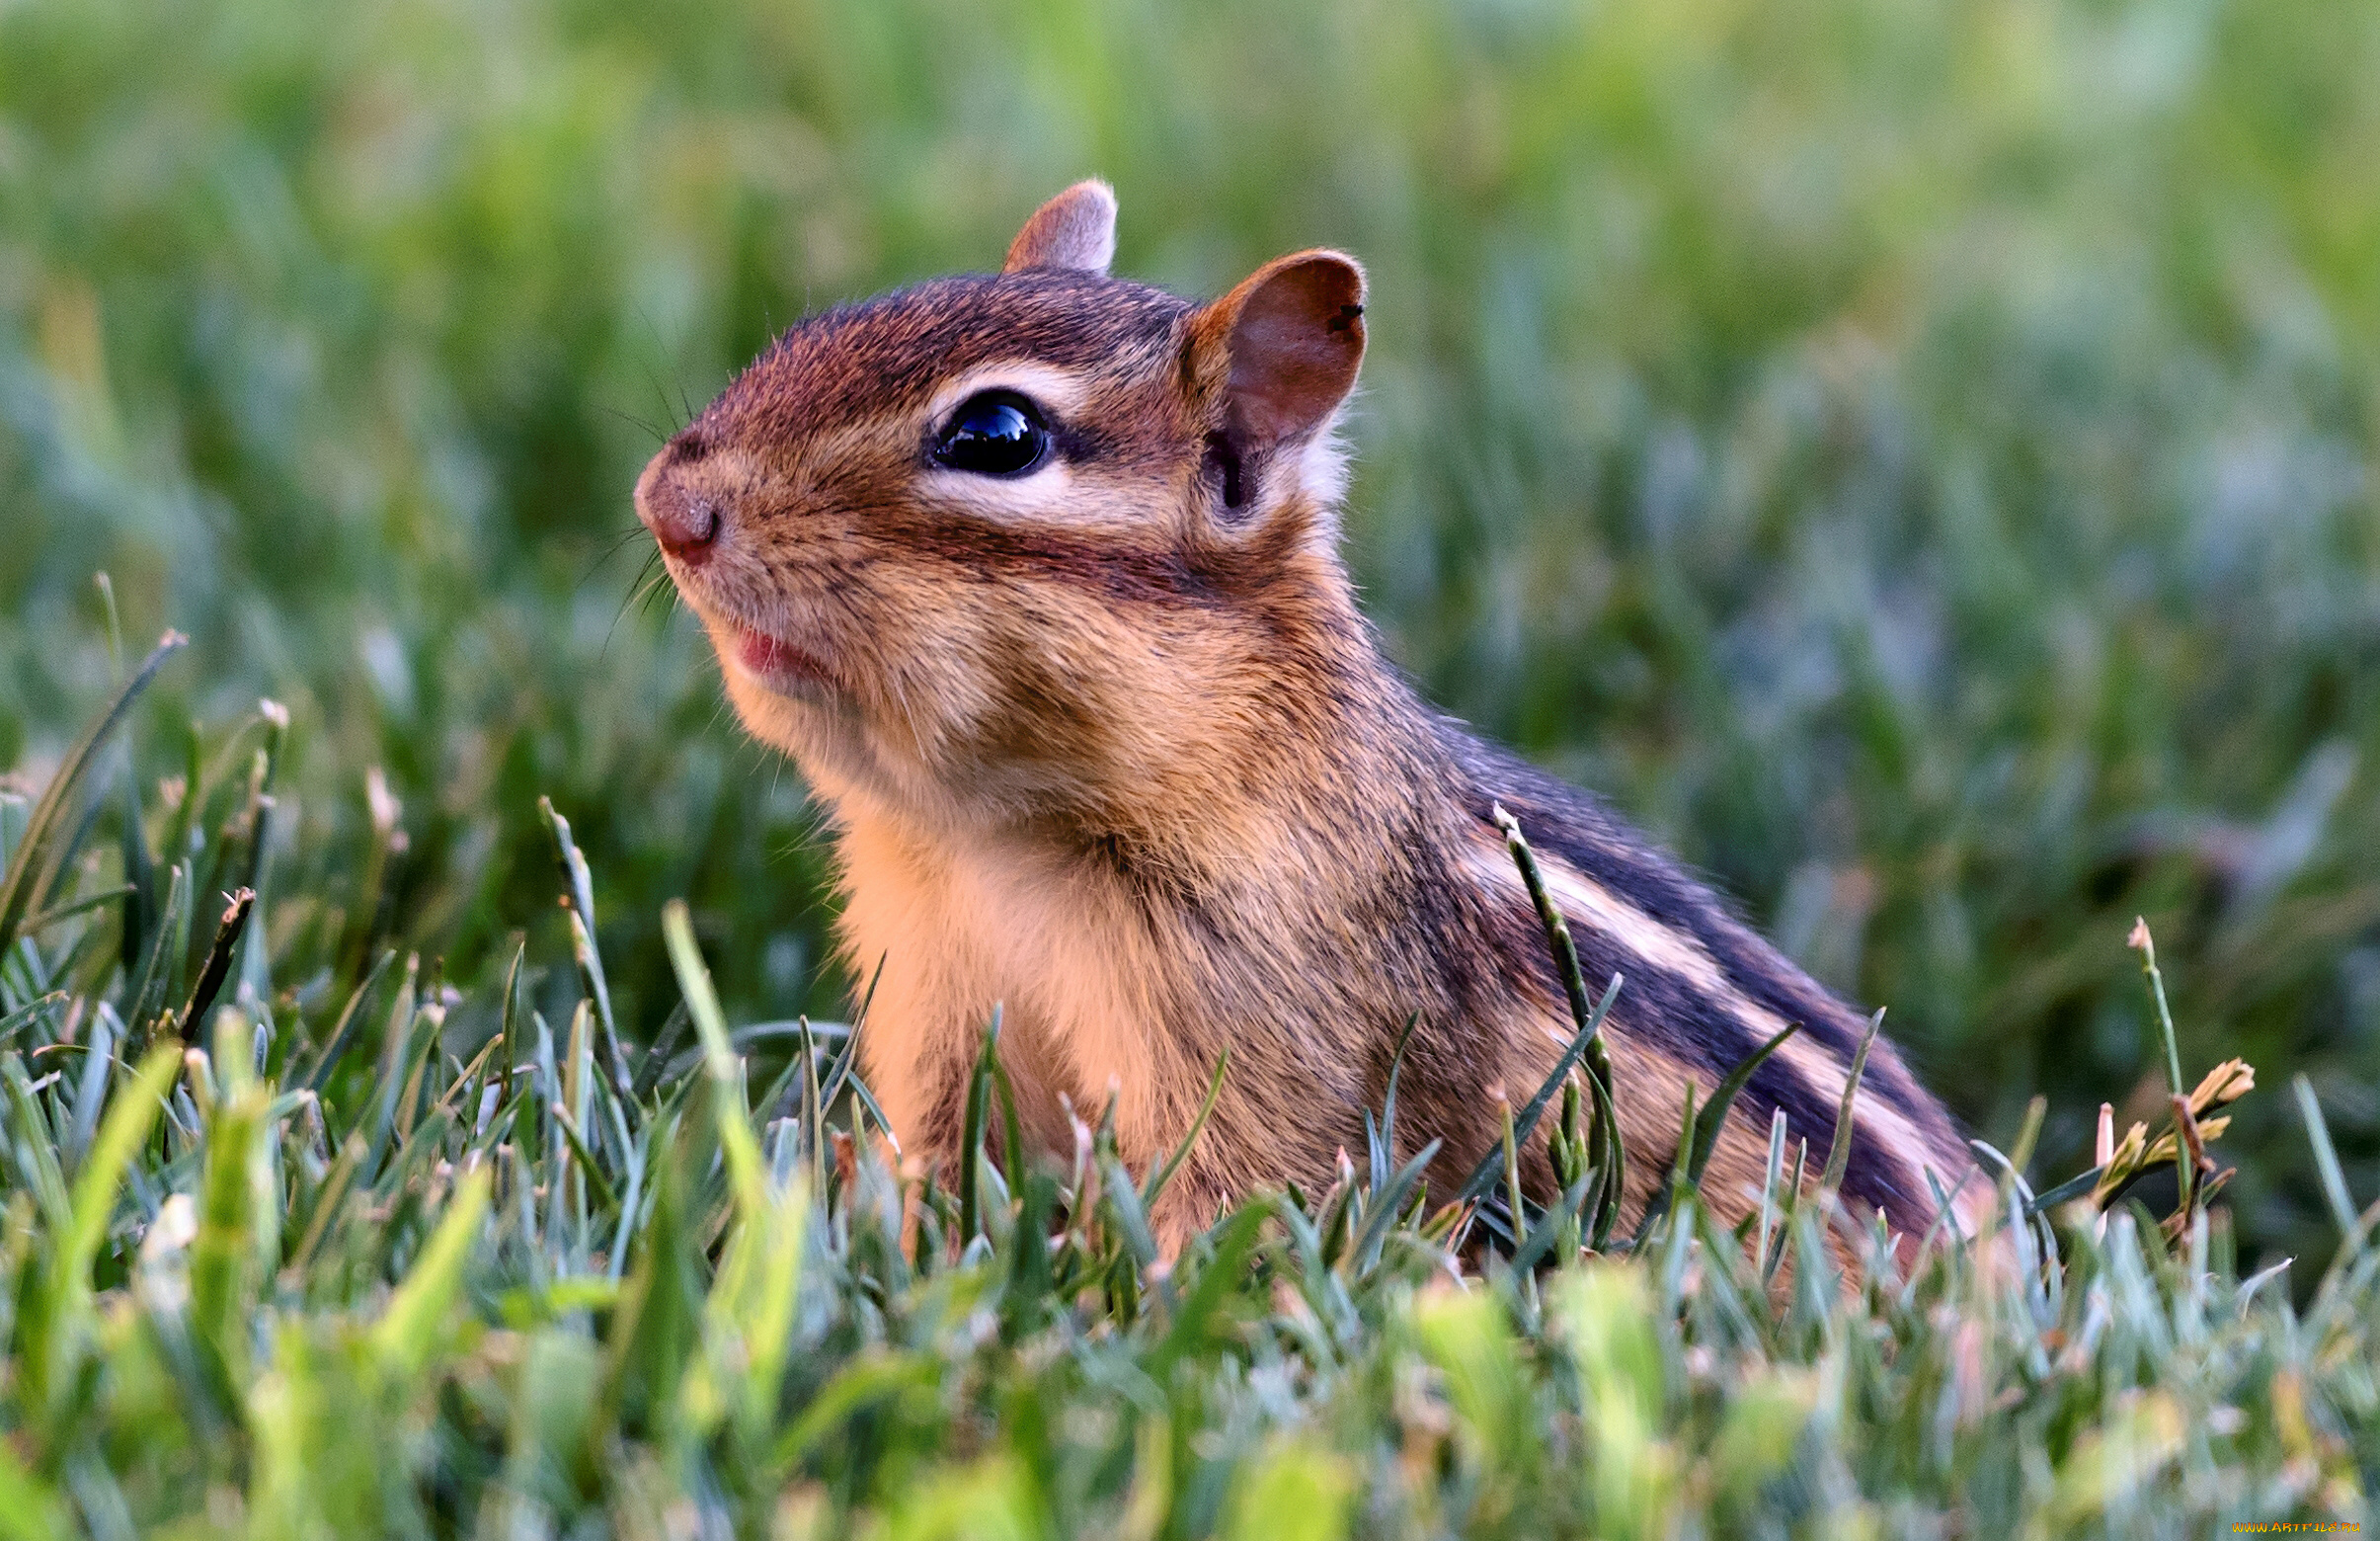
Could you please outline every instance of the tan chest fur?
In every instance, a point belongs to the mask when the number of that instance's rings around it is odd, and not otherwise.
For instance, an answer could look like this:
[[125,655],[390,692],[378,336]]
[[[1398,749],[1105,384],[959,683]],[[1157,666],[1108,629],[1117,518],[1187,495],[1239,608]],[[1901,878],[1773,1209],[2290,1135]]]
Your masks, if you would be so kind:
[[1174,990],[1167,963],[1115,884],[1021,842],[932,847],[908,838],[888,821],[862,816],[847,827],[840,846],[848,900],[838,928],[844,952],[863,977],[882,965],[862,1044],[878,1095],[898,1131],[933,1127],[976,1052],[995,1007],[1001,1015],[1001,1052],[1021,1100],[1020,1113],[1041,1143],[1057,1150],[1071,1144],[1058,1096],[1064,1093],[1087,1120],[1095,1118],[1112,1082],[1119,1090],[1119,1122],[1133,1128],[1154,1127],[1175,1115],[1164,1079],[1147,1075],[1153,1033]]

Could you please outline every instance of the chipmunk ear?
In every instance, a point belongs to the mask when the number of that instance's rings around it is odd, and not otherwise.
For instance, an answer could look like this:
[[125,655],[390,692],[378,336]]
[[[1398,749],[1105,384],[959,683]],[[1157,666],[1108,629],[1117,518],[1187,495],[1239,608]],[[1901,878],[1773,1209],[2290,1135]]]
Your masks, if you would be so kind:
[[1236,508],[1254,495],[1253,479],[1275,450],[1307,444],[1325,428],[1354,386],[1365,346],[1363,315],[1366,286],[1362,268],[1350,257],[1333,251],[1317,250],[1277,258],[1200,313],[1193,324],[1194,370],[1204,384],[1221,377],[1224,404],[1222,428],[1211,439],[1210,456],[1223,465],[1225,504]]
[[1003,271],[1010,273],[1032,268],[1071,269],[1105,275],[1114,254],[1117,203],[1111,188],[1103,181],[1087,180],[1071,186],[1045,203],[1029,218],[1008,248]]

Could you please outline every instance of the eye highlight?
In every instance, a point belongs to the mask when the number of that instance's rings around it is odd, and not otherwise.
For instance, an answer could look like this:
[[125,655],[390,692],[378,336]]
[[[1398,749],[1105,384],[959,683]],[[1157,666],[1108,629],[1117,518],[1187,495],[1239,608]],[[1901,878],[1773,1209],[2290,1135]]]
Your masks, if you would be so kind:
[[993,388],[967,398],[952,413],[933,441],[931,458],[946,468],[979,474],[1007,477],[1022,475],[1040,465],[1049,454],[1051,432],[1038,406],[1020,392]]

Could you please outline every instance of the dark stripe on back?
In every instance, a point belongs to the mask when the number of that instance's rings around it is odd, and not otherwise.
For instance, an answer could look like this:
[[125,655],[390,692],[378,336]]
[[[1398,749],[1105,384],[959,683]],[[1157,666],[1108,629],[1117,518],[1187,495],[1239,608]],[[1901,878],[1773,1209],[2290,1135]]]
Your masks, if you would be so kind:
[[[1692,1071],[1704,1098],[1760,1043],[1738,1016],[1688,979],[1650,961],[1611,933],[1584,922],[1570,928],[1590,994],[1598,994],[1616,972],[1625,980],[1614,1010],[1616,1037],[1655,1050]],[[1834,1141],[1838,1100],[1804,1081],[1783,1057],[1772,1057],[1754,1073],[1730,1112],[1764,1130],[1776,1109],[1786,1113],[1789,1139],[1807,1139],[1819,1165]],[[1885,1211],[1897,1228],[1925,1225],[1935,1208],[1921,1176],[1855,1116],[1853,1153],[1842,1189],[1847,1197]],[[1562,998],[1535,914],[1516,906],[1510,912],[1513,933],[1505,944],[1526,957],[1550,1001]]]
[[[1710,888],[1687,876],[1671,859],[1649,847],[1594,797],[1496,748],[1469,739],[1467,746],[1475,816],[1489,821],[1493,804],[1500,801],[1519,819],[1530,842],[1602,885],[1656,922],[1694,935],[1738,992],[1786,1020],[1802,1020],[1805,1033],[1846,1065],[1856,1049],[1866,1019],[1832,996],[1729,912]],[[1897,1062],[1872,1060],[1862,1092],[1879,1094],[1897,1110],[1923,1127],[1939,1121],[1938,1104]]]
[[[1716,896],[1642,842],[1595,798],[1440,719],[1466,770],[1475,817],[1487,823],[1499,801],[1518,819],[1533,848],[1601,885],[1660,925],[1697,938],[1734,989],[1785,1022],[1802,1022],[1802,1031],[1846,1071],[1866,1023],[1726,911]],[[1760,1045],[1748,1025],[1690,980],[1651,963],[1601,929],[1575,922],[1571,930],[1591,991],[1619,972],[1626,979],[1617,1011],[1627,1033],[1701,1073],[1706,1091]],[[1894,1226],[1909,1230],[1930,1224],[1936,1204],[1917,1163],[1930,1159],[1946,1188],[1966,1166],[1965,1150],[1945,1112],[1881,1040],[1863,1077],[1860,1097],[1880,1099],[1912,1124],[1929,1149],[1904,1153],[1882,1146],[1855,1116],[1853,1152],[1845,1179],[1845,1196],[1884,1209]],[[1807,1138],[1820,1159],[1833,1140],[1837,1099],[1808,1085],[1779,1056],[1757,1070],[1737,1104],[1763,1125],[1782,1106],[1794,1138]],[[1554,989],[1549,958],[1542,976]],[[1546,956],[1541,936],[1531,956]]]

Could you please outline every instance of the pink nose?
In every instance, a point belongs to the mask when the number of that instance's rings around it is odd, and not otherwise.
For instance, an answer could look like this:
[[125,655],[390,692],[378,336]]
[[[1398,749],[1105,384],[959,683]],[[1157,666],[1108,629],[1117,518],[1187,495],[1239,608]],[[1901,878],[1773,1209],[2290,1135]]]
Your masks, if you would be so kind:
[[640,518],[670,556],[689,565],[698,565],[708,559],[724,527],[724,517],[717,502],[704,493],[684,485],[680,479],[666,472],[652,480],[637,504]]

